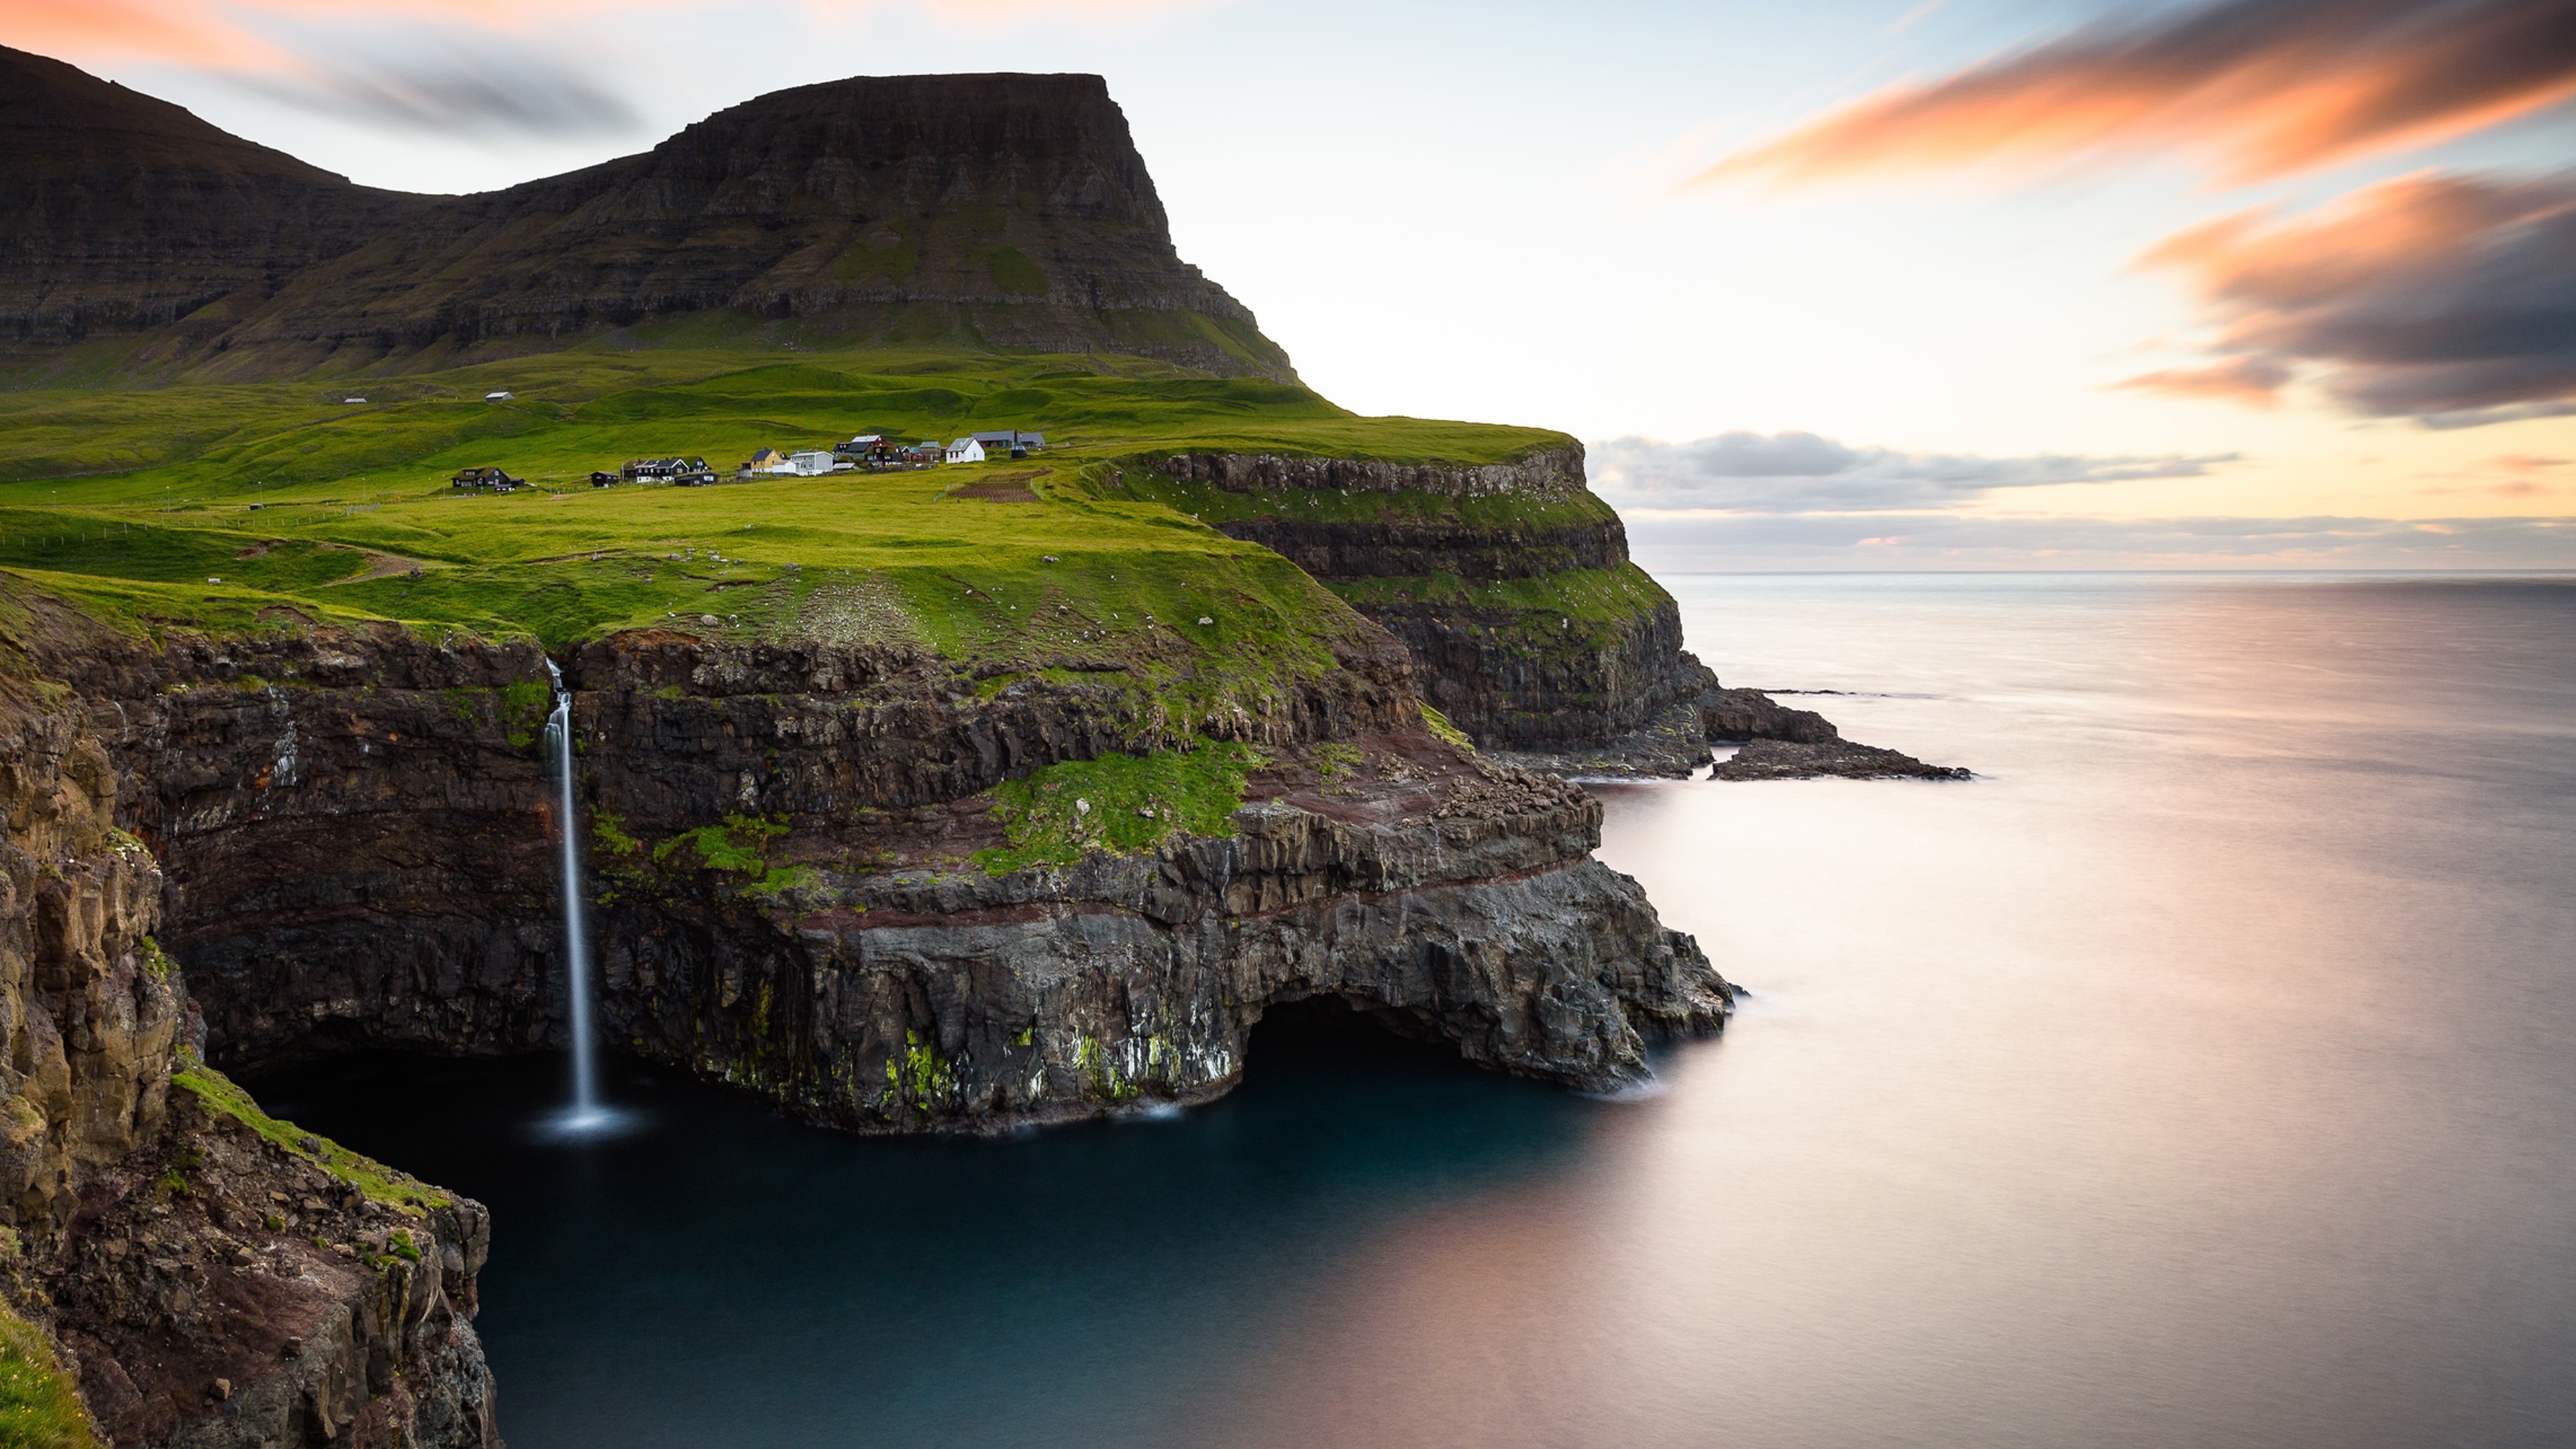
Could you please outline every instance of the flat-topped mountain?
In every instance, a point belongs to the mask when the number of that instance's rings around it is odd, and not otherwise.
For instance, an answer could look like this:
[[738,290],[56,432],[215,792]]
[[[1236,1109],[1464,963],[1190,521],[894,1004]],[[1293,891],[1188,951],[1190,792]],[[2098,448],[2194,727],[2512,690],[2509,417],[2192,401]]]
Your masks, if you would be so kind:
[[0,339],[24,365],[65,347],[143,334],[136,364],[200,377],[257,378],[345,371],[427,354],[444,361],[546,349],[616,329],[677,330],[708,340],[765,329],[793,338],[1140,355],[1219,375],[1293,376],[1285,353],[1261,334],[1250,311],[1176,255],[1155,186],[1101,77],[1077,75],[863,77],[777,92],[715,114],[642,154],[503,190],[453,198],[369,189],[221,131],[186,112],[45,58],[0,47]]

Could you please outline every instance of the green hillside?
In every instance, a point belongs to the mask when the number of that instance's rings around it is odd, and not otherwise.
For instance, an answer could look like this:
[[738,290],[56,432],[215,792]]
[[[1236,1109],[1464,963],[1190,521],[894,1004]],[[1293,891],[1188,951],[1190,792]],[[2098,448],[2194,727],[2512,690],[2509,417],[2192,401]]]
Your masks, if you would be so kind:
[[[572,352],[434,374],[329,386],[313,383],[0,394],[0,568],[127,630],[284,628],[298,619],[377,619],[489,637],[532,635],[556,650],[617,630],[656,627],[724,639],[912,642],[993,670],[1062,668],[1066,659],[1106,659],[1175,707],[1196,690],[1226,696],[1330,667],[1329,642],[1361,626],[1336,598],[1268,550],[1227,538],[1174,502],[1111,496],[1110,466],[1134,454],[1208,448],[1467,462],[1501,461],[1564,439],[1543,430],[1354,416],[1292,383],[1198,377],[1146,360],[865,353],[771,362],[722,351]],[[820,447],[863,431],[926,439],[1009,425],[1046,433],[1050,448],[1025,461],[702,486],[588,486],[589,473],[641,455],[700,454],[725,472],[760,447]],[[457,495],[451,473],[496,464],[541,486],[509,495]]]

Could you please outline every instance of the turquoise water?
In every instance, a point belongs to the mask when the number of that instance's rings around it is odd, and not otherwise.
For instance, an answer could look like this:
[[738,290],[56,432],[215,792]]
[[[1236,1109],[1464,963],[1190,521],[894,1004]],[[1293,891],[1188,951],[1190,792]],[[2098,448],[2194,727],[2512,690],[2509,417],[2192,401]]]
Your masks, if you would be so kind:
[[1731,683],[1848,693],[1809,699],[1857,738],[1980,770],[1977,782],[1611,785],[1603,852],[1753,993],[1726,1039],[1669,1052],[1656,1093],[1598,1102],[1313,1028],[1257,1038],[1244,1090],[1174,1118],[970,1143],[860,1141],[790,1126],[751,1102],[627,1063],[608,1075],[637,1132],[576,1148],[541,1141],[562,1063],[340,1062],[260,1084],[276,1108],[492,1204],[497,1225],[480,1326],[501,1382],[502,1431],[518,1449],[573,1445],[2373,1446],[2566,1444],[2576,1416],[2576,688],[2576,583],[2295,577],[1843,577],[1676,579],[1692,644]]

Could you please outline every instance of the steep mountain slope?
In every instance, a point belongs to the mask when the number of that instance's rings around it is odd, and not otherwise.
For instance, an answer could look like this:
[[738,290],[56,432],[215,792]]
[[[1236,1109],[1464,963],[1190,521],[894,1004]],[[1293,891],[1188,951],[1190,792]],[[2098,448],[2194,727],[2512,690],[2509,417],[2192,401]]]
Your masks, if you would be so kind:
[[443,199],[369,190],[219,131],[185,112],[24,52],[0,50],[0,201],[0,335],[14,334],[24,368],[29,347],[157,328],[136,356],[194,377],[237,379],[341,372],[426,355],[442,360],[550,349],[590,335],[690,316],[711,334],[767,328],[792,337],[1151,357],[1217,375],[1293,376],[1284,352],[1260,334],[1250,312],[1174,253],[1161,203],[1104,80],[1078,75],[862,77],[773,93],[716,114],[643,154],[496,192]]
[[344,178],[219,130],[174,105],[104,82],[59,61],[0,47],[0,340],[44,344],[161,327],[227,296],[264,296],[316,261],[349,251],[432,201],[354,186]]

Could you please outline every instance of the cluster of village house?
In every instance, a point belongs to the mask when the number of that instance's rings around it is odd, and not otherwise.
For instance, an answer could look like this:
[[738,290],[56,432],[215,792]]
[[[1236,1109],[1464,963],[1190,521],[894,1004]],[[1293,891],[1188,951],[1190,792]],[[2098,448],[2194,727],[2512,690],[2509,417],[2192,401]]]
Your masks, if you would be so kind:
[[[1000,457],[1023,458],[1045,447],[1043,434],[1012,429],[973,433],[950,442],[897,443],[880,434],[861,434],[829,448],[787,452],[765,447],[733,472],[737,481],[779,476],[810,477],[845,471],[919,467],[978,462]],[[598,470],[589,475],[594,488],[625,483],[658,483],[676,486],[705,486],[721,480],[701,456],[632,459],[616,471]],[[529,485],[501,468],[486,466],[461,469],[451,478],[454,489],[470,492],[510,492]]]

